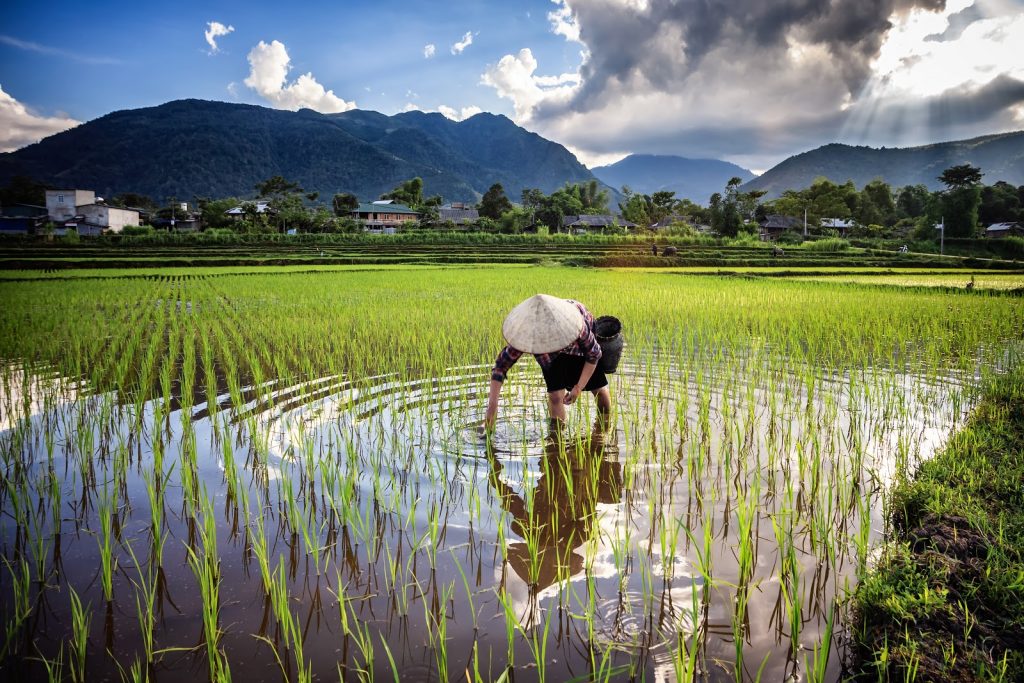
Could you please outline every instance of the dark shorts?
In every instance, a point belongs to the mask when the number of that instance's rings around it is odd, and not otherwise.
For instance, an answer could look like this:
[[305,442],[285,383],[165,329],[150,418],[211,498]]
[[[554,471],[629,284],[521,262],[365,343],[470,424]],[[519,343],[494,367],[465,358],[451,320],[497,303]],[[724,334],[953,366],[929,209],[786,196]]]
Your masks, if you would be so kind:
[[[585,357],[565,354],[559,354],[548,368],[542,370],[548,392],[571,389],[579,381],[585,362]],[[600,368],[595,368],[594,372],[584,390],[592,392],[607,386],[608,382],[606,375]]]

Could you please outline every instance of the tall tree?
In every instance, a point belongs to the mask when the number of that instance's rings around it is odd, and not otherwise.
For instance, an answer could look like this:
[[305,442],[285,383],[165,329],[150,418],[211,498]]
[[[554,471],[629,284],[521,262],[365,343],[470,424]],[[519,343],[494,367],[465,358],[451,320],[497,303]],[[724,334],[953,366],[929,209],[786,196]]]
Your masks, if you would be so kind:
[[417,208],[423,203],[423,182],[420,177],[416,177],[408,181],[402,183],[392,191],[381,195],[381,199],[389,199],[408,206],[411,208]]
[[948,189],[953,190],[961,189],[969,187],[974,187],[980,184],[983,175],[978,167],[975,167],[969,164],[964,164],[947,168],[938,178]]
[[578,185],[579,189],[579,197],[585,213],[590,214],[605,214],[609,213],[608,206],[609,195],[607,190],[601,188],[596,179],[592,179],[586,183]]
[[622,193],[624,197],[624,201],[618,204],[620,212],[624,219],[643,227],[650,226],[658,221],[652,220],[653,208],[653,204],[650,196],[643,194],[636,194],[627,186],[622,186]]
[[873,224],[891,226],[896,222],[896,208],[889,185],[880,178],[876,178],[865,185],[858,198],[858,205],[857,220],[860,225],[869,225]]
[[503,186],[499,183],[494,183],[483,196],[478,207],[480,217],[481,216],[495,220],[499,219],[502,215],[512,209],[512,204],[505,194]]
[[334,214],[339,217],[346,216],[359,207],[359,201],[357,196],[351,193],[336,193],[332,200],[332,206]]
[[981,201],[981,194],[979,186],[982,176],[980,169],[969,164],[963,164],[945,170],[938,179],[948,187],[942,194],[943,217],[945,233],[947,237],[973,237],[976,231],[978,222],[978,212]]
[[297,183],[287,180],[280,175],[276,175],[254,186],[259,198],[273,198],[282,197],[289,194],[303,192],[303,188]]
[[927,187],[923,184],[903,186],[898,193],[896,201],[897,212],[903,217],[910,218],[917,218],[923,215],[927,209],[931,194]]
[[1012,222],[1022,219],[1021,202],[1018,189],[1005,181],[998,181],[994,185],[981,187],[981,203],[979,207],[979,219],[982,225],[987,225],[1000,222]]

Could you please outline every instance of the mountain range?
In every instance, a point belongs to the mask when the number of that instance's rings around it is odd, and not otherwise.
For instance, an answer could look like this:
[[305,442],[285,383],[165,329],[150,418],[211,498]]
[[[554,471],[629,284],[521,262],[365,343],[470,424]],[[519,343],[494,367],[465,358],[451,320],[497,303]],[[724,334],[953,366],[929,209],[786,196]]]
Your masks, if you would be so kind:
[[0,186],[16,176],[26,176],[54,187],[90,189],[105,197],[132,191],[162,201],[172,197],[253,197],[256,184],[278,174],[327,199],[336,192],[349,192],[369,201],[412,177],[422,177],[426,195],[440,194],[447,200],[476,201],[493,183],[501,183],[514,202],[527,187],[549,193],[567,183],[598,179],[609,187],[613,206],[621,198],[617,191],[624,185],[643,195],[670,189],[678,196],[704,204],[734,176],[746,181],[743,190],[764,189],[770,199],[789,189],[801,189],[823,176],[839,183],[852,179],[859,188],[879,176],[894,187],[921,183],[934,190],[942,187],[937,178],[946,168],[967,162],[981,168],[986,185],[1002,179],[1015,185],[1024,184],[1024,131],[908,148],[883,148],[830,144],[789,158],[758,177],[740,166],[719,160],[635,154],[611,165],[588,170],[565,147],[519,127],[505,116],[481,113],[458,123],[436,113],[412,111],[389,116],[364,109],[326,115],[308,109],[292,112],[251,105],[197,100],[180,100],[153,107],[114,112],[13,152],[0,154]]
[[809,186],[817,177],[825,177],[840,184],[852,179],[858,189],[875,178],[881,178],[894,188],[910,185],[923,184],[933,191],[944,187],[937,177],[946,169],[959,164],[969,164],[981,168],[984,184],[991,185],[1001,180],[1016,185],[1024,185],[1024,131],[991,135],[960,141],[946,142],[907,148],[876,148],[833,143],[789,158],[744,185],[743,190],[766,190],[768,198],[776,197],[788,189],[799,189]]
[[613,164],[591,169],[596,178],[617,190],[627,185],[632,191],[643,194],[652,194],[658,191],[674,191],[679,199],[685,198],[704,205],[714,192],[723,192],[726,184],[732,177],[739,177],[743,182],[755,178],[751,171],[729,162],[711,159],[694,159],[677,156],[633,154]]
[[423,177],[425,194],[441,194],[446,200],[474,201],[494,183],[501,183],[512,200],[518,200],[522,188],[539,188],[548,193],[569,182],[589,181],[594,176],[564,147],[523,129],[504,116],[481,113],[458,123],[439,114],[414,111],[388,116],[376,112],[356,110],[326,115],[308,109],[292,112],[251,105],[197,100],[180,100],[153,107],[114,112],[11,153],[0,154],[0,184],[19,174],[56,186],[92,189],[105,196],[131,191],[162,200],[171,197],[252,197],[256,184],[278,174],[328,198],[337,192],[350,192],[368,201],[413,177]]

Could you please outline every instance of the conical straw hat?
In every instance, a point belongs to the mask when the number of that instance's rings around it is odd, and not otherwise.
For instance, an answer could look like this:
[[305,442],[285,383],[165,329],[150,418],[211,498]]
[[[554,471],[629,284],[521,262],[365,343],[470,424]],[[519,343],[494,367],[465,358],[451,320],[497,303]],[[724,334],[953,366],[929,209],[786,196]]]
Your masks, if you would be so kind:
[[561,350],[577,339],[584,325],[583,315],[575,305],[566,300],[543,294],[538,294],[517,305],[507,316],[502,327],[502,333],[507,342],[514,348],[527,353],[550,353]]

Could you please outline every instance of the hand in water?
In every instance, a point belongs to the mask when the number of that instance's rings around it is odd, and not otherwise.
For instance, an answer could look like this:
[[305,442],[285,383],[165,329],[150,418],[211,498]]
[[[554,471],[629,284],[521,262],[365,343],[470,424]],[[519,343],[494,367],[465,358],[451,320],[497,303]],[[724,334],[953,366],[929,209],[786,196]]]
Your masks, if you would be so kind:
[[567,392],[562,402],[566,405],[570,405],[575,402],[579,395],[580,395],[580,391],[578,387],[574,386],[571,390]]
[[486,411],[484,420],[480,428],[481,434],[488,434],[493,433],[496,421],[497,413],[497,409],[488,407]]

